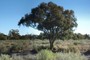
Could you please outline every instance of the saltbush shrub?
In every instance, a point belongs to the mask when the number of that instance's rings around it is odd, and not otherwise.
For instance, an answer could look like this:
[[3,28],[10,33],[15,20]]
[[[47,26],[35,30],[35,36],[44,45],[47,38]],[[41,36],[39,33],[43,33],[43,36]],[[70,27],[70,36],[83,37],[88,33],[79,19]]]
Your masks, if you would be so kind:
[[41,50],[37,55],[37,60],[55,60],[55,56],[53,52],[49,50]]

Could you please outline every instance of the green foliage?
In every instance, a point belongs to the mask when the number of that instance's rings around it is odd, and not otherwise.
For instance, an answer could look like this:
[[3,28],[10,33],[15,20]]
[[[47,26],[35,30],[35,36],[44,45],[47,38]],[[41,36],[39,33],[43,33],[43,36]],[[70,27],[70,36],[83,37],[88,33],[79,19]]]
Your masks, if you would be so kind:
[[20,34],[19,36],[19,30],[17,29],[11,29],[9,32],[8,37],[9,35],[9,39],[19,39]]
[[53,44],[56,39],[60,37],[61,38],[63,34],[64,37],[64,34],[70,34],[67,32],[72,32],[73,30],[73,28],[77,27],[76,19],[74,15],[74,11],[72,10],[66,10],[61,6],[59,6],[53,3],[54,2],[50,2],[48,3],[42,3],[37,7],[32,9],[30,14],[26,14],[25,16],[21,18],[18,24],[20,27],[21,24],[26,26],[29,27],[29,26],[39,30],[43,31],[43,34],[44,32],[46,36],[49,40],[50,44],[50,49],[54,48],[53,47]]
[[7,36],[5,34],[1,33],[0,34],[0,40],[7,40]]
[[53,52],[49,50],[44,50],[40,51],[37,55],[37,60],[55,60],[55,56]]

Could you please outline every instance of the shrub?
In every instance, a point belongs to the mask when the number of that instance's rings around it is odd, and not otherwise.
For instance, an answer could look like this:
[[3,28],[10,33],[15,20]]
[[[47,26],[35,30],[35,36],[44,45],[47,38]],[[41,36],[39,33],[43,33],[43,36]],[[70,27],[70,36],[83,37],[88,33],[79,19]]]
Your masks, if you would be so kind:
[[21,47],[23,46],[17,45],[13,45],[10,50],[12,52],[21,52],[23,48]]
[[80,53],[80,51],[76,45],[70,44],[68,45],[58,45],[54,46],[53,51],[57,52],[61,52],[68,53],[69,52]]
[[87,58],[83,55],[76,53],[68,52],[70,53],[56,53],[56,60],[87,60]]
[[53,52],[49,50],[41,50],[37,55],[37,60],[55,60],[55,56]]
[[8,53],[9,47],[5,45],[1,45],[0,48],[0,53]]
[[12,60],[12,59],[9,55],[5,55],[1,54],[0,59],[1,60]]
[[69,46],[68,50],[69,52],[80,53],[80,51],[77,46],[73,45],[69,45],[68,48]]
[[12,56],[11,58],[9,55],[5,55],[1,54],[0,59],[1,60],[87,60],[87,58],[83,55],[76,53],[68,52],[70,53],[53,53],[52,51],[48,50],[44,50],[40,51],[37,55],[27,54],[29,55],[22,55],[24,56],[20,55],[15,55],[17,54],[13,55]]
[[23,57],[23,56],[18,55],[20,56],[14,55],[12,57],[13,60],[25,60]]
[[70,53],[58,53],[60,52],[56,53],[51,52],[53,51],[47,50],[43,50],[37,54],[37,60],[87,60],[87,58],[85,56],[80,54],[81,53],[68,52]]

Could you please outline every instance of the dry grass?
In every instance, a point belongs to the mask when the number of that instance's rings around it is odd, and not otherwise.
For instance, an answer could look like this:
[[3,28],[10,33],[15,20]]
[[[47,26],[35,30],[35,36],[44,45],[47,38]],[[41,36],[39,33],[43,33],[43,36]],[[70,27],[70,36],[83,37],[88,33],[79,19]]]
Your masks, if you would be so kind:
[[37,55],[30,55],[32,54],[24,55],[17,55],[19,56],[15,55],[14,56],[13,54],[11,58],[9,55],[2,55],[0,56],[0,60],[87,60],[87,58],[85,56],[78,53],[71,53],[73,52],[65,53],[53,53],[52,51],[48,50],[44,50],[40,51]]
[[[49,46],[49,41],[47,40],[3,40],[5,41],[0,41],[0,51],[4,53],[6,53],[10,51],[11,50],[17,52],[21,52],[27,50],[38,49],[36,50],[40,49],[39,50],[43,48],[47,48],[48,50]],[[54,47],[56,51],[60,50],[59,51],[61,50],[65,52],[71,51],[72,52],[77,52],[82,51],[83,52],[89,50],[90,50],[90,40],[66,40],[64,41],[60,40],[56,40],[54,44]]]
[[[55,49],[57,53],[53,53],[55,54],[53,55],[57,57],[57,60],[63,59],[64,60],[68,60],[66,59],[71,60],[69,59],[74,60],[76,59],[77,60],[86,60],[84,59],[85,57],[86,56],[82,56],[81,57],[80,52],[84,52],[88,50],[90,50],[90,40],[66,40],[64,41],[60,40],[56,40],[54,44],[54,49]],[[49,48],[49,41],[47,40],[3,40],[5,41],[0,41],[0,52],[2,53],[6,53],[6,54],[10,52],[10,51],[15,52],[20,52],[29,51],[34,49],[38,51],[40,55],[40,50],[42,50],[42,48],[47,49]],[[10,59],[17,60],[34,60],[38,57],[35,55],[30,54],[24,55],[19,55],[15,54],[17,55],[12,55],[12,59],[10,56],[6,55],[1,55],[0,58],[1,59],[3,60],[4,57],[4,59],[7,58],[6,60]],[[49,55],[48,53],[51,51],[49,51],[46,55],[48,54]],[[43,54],[45,53],[41,54],[41,57]],[[76,54],[79,53],[79,55]],[[52,52],[51,53],[52,55]]]

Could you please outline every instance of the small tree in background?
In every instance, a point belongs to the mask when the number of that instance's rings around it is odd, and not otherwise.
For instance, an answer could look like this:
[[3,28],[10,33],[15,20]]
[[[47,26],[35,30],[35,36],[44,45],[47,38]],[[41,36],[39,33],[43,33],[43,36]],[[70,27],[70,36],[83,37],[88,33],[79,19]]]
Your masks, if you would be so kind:
[[17,29],[11,29],[9,32],[8,37],[9,35],[9,39],[19,39],[20,35],[19,34],[19,30]]
[[0,40],[7,40],[7,35],[3,34],[5,33],[0,33]]
[[50,49],[54,48],[53,47],[53,44],[55,40],[59,37],[62,37],[63,34],[68,33],[69,30],[70,32],[73,31],[74,26],[75,27],[77,27],[76,19],[74,15],[74,11],[72,10],[63,10],[65,9],[61,6],[58,6],[52,2],[46,3],[42,2],[44,3],[42,3],[38,6],[37,7],[32,9],[30,14],[26,14],[25,16],[21,18],[18,24],[20,27],[21,24],[26,26],[29,27],[29,26],[39,30],[44,31],[42,32],[46,34],[45,35],[48,37],[50,44]]

